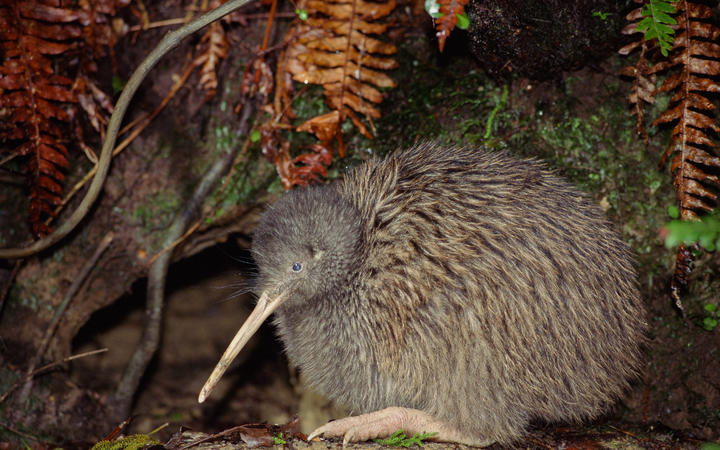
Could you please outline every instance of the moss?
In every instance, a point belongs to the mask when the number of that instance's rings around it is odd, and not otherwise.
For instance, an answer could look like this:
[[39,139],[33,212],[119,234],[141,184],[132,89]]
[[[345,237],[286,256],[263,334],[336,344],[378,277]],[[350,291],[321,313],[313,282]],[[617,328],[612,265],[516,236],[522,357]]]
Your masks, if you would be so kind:
[[400,70],[393,73],[399,87],[389,92],[385,105],[383,116],[378,122],[378,136],[372,144],[378,154],[385,154],[393,150],[410,145],[419,140],[430,139],[448,144],[464,142],[466,136],[468,141],[478,143],[485,132],[486,120],[502,95],[502,87],[498,86],[483,73],[472,68],[474,64],[467,58],[448,63],[441,60],[435,52],[404,48],[399,51]]
[[101,441],[95,444],[92,448],[92,450],[133,450],[145,448],[149,446],[162,446],[162,442],[155,439],[150,436],[142,434],[136,434],[111,441]]
[[143,203],[138,204],[135,208],[132,214],[133,219],[140,222],[144,232],[147,233],[167,228],[170,224],[179,207],[181,200],[178,194],[164,191],[150,194]]
[[260,153],[259,148],[250,148],[250,150],[244,159],[236,163],[228,177],[223,178],[219,186],[206,202],[206,206],[213,211],[205,219],[206,224],[210,224],[219,219],[239,205],[250,204],[261,196],[262,191],[271,190],[278,187],[282,188],[273,166]]

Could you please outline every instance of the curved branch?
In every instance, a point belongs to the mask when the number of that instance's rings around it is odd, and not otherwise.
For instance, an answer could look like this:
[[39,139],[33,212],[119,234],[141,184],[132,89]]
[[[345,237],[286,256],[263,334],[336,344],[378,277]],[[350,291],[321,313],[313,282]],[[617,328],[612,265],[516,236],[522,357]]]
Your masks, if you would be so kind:
[[26,257],[45,250],[59,241],[71,232],[82,220],[98,197],[106,178],[112,157],[112,151],[114,147],[119,129],[131,99],[148,73],[164,55],[177,46],[183,39],[212,22],[247,4],[251,0],[231,0],[226,3],[174,31],[168,33],[148,56],[141,63],[130,78],[118,100],[107,127],[105,140],[98,161],[96,174],[85,196],[78,207],[66,221],[56,228],[54,232],[26,247],[16,248],[0,249],[0,259],[9,259]]

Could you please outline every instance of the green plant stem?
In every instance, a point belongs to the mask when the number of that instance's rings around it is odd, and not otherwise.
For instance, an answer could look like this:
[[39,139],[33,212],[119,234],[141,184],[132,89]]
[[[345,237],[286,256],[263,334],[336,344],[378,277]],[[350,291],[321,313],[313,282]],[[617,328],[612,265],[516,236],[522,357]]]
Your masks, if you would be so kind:
[[486,125],[486,130],[483,139],[487,139],[490,138],[492,131],[492,125],[496,115],[505,105],[507,101],[508,95],[508,90],[507,85],[503,85],[503,91],[501,99],[499,103],[495,105],[488,118]]

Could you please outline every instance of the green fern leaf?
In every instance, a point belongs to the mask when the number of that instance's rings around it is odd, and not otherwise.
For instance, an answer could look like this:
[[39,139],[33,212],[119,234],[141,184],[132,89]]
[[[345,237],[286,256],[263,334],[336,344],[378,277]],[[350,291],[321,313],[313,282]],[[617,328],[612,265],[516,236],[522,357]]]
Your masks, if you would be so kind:
[[677,13],[677,9],[673,4],[678,0],[650,0],[643,8],[642,12],[643,18],[637,25],[637,31],[644,31],[644,39],[648,41],[653,39],[657,39],[662,55],[667,56],[673,45],[673,38],[675,31],[671,26],[678,22],[670,15]]

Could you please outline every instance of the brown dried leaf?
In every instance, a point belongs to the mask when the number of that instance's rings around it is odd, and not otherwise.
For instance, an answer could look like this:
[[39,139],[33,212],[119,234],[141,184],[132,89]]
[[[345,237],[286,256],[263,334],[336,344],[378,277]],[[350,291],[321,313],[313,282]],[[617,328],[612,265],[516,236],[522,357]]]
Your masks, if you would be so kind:
[[44,100],[43,98],[39,97],[35,98],[36,106],[36,111],[41,115],[43,119],[53,118],[65,122],[69,122],[70,118],[66,110],[61,107],[57,103]]
[[[373,135],[367,127],[357,116],[351,111],[353,110],[345,109],[346,114],[350,118],[352,122],[361,133],[362,134],[369,139],[371,139]],[[370,120],[370,123],[373,127],[374,132],[374,126]]]
[[[707,204],[705,200],[695,197],[691,195],[687,195],[683,197],[680,206],[681,206],[681,210],[686,212],[685,216],[687,219],[698,219],[699,215],[695,212],[697,211],[711,212],[713,208]],[[684,186],[676,186],[676,189],[688,189]]]
[[[346,88],[350,88],[350,91],[374,103],[378,104],[382,102],[383,98],[382,94],[375,88],[368,84],[364,84],[360,82],[353,78],[348,78],[350,79],[346,79]],[[335,88],[331,85],[325,85],[326,89],[332,90]]]
[[89,18],[87,13],[81,10],[76,10],[54,7],[40,3],[31,1],[21,2],[17,7],[21,16],[26,19],[33,19],[51,23],[66,23],[78,21],[83,25],[89,25]]
[[676,89],[682,82],[683,84],[686,80],[684,79],[685,73],[676,73],[668,76],[658,90],[659,93],[672,91]]
[[46,159],[41,158],[37,160],[38,168],[39,173],[53,173],[53,178],[54,178],[61,182],[65,180],[66,177],[64,173],[57,171],[55,167],[54,168],[54,163]]
[[39,211],[48,215],[52,215],[54,209],[53,206],[59,206],[62,202],[62,198],[55,194],[40,188],[35,184],[31,190],[31,198],[32,202],[30,207],[39,213]]
[[[720,166],[720,158],[714,155],[709,153],[701,148],[695,148],[693,151],[693,156],[692,161],[696,164],[704,165],[709,167],[716,166],[714,167]],[[708,176],[714,176],[716,175],[705,174]],[[716,145],[713,146],[716,147]]]
[[[714,14],[711,8],[707,6],[700,3],[688,2],[679,2],[678,9],[686,11],[690,18],[695,19],[706,19],[714,17]],[[684,16],[681,15],[679,19],[684,20]]]
[[[58,167],[65,168],[69,167],[69,162],[67,158],[67,151],[61,145],[54,143],[55,145],[40,144],[38,151],[41,160],[52,162],[55,165],[52,167]],[[46,167],[46,173],[54,173],[49,170],[49,167]]]
[[690,32],[693,38],[700,38],[709,40],[713,41],[717,41],[720,37],[720,28],[710,23],[702,22],[695,22],[690,30]]
[[633,80],[633,86],[628,96],[628,101],[630,105],[631,114],[636,115],[636,124],[635,128],[638,135],[642,137],[644,142],[648,143],[648,135],[645,125],[644,106],[643,102],[648,103],[654,103],[657,91],[655,87],[655,82],[656,76],[653,74],[649,74],[649,63],[646,58],[647,46],[643,40],[638,46],[641,50],[638,60],[635,66],[627,66],[621,69],[620,74]]
[[26,51],[44,55],[58,55],[76,47],[76,42],[67,43],[63,43],[41,39],[31,35],[22,35],[19,40],[19,46]]
[[28,34],[44,40],[54,40],[58,41],[63,40],[78,39],[83,36],[83,27],[72,24],[49,24],[44,22],[30,21],[28,26],[23,30]]
[[[342,105],[349,106],[354,111],[362,114],[366,117],[370,117],[376,119],[381,117],[381,114],[379,110],[369,103],[365,101],[360,97],[349,92],[345,92],[341,95],[337,94],[331,90],[326,89],[327,100],[329,105],[333,108],[338,110],[342,109]],[[340,100],[342,100],[343,104],[339,104]]]
[[[719,184],[720,180],[717,175],[706,173],[698,167],[691,163],[687,163],[687,167],[681,167],[685,174],[685,177],[694,180],[698,182]],[[697,189],[697,193],[702,193],[702,196],[714,199],[717,199],[717,194],[703,187]],[[680,169],[681,158],[675,156],[671,164],[671,172]]]
[[703,78],[697,75],[691,74],[689,78],[688,89],[692,91],[714,93],[720,93],[720,84],[709,78]]
[[347,74],[360,81],[371,83],[379,87],[390,88],[395,87],[395,82],[388,76],[381,72],[359,67],[353,63],[347,63],[345,67],[327,69],[315,68],[315,70],[302,73],[296,75],[292,78],[300,82],[326,85],[330,83],[341,82],[345,79]]
[[634,41],[622,47],[618,50],[618,53],[624,56],[625,56],[631,53],[638,48],[640,48],[643,43],[643,41]]
[[64,87],[48,84],[41,82],[37,84],[38,90],[34,93],[43,99],[61,102],[66,102],[73,103],[77,102],[77,98],[72,91]]
[[[353,45],[358,51],[388,55],[396,53],[397,49],[393,44],[384,42],[355,31],[352,31],[350,40]],[[320,39],[301,39],[297,42],[310,49],[320,50],[330,52],[344,52],[348,47],[348,39],[347,35],[332,37],[324,37]]]
[[[318,12],[332,18],[344,20],[354,19],[358,19],[366,21],[373,21],[387,16],[393,11],[396,5],[396,0],[390,0],[386,2],[366,2],[362,0],[344,0],[333,2],[318,0],[308,0],[307,7],[308,12]],[[352,18],[353,11],[358,17]]]
[[[713,76],[720,74],[720,61],[704,59],[692,56],[688,59],[689,65],[688,63],[685,69],[692,73]],[[697,46],[692,46],[691,49],[697,48]]]
[[[309,19],[305,22],[312,27],[332,32],[337,35],[348,35],[350,30],[351,24],[345,20],[322,19],[316,18],[307,18]],[[364,20],[357,20],[352,23],[354,29],[365,34],[376,34],[381,35],[388,29],[389,25],[388,23],[380,23],[368,22]]]
[[49,176],[41,174],[36,181],[36,185],[52,193],[57,195],[57,197],[61,198],[62,190],[62,185]]
[[450,33],[455,27],[458,20],[458,15],[463,15],[465,12],[465,6],[468,4],[469,0],[438,0],[439,12],[442,16],[434,19],[439,51],[442,52],[444,48],[445,42]]
[[643,7],[641,7],[633,10],[629,13],[626,16],[626,20],[629,22],[635,22],[640,20],[643,18],[642,11]]
[[229,46],[225,32],[220,22],[214,22],[209,25],[198,46],[200,53],[193,62],[193,66],[201,66],[201,71],[199,83],[206,92],[206,101],[214,96],[218,85],[217,74],[217,67],[221,61],[226,57]]
[[[313,64],[325,67],[341,67],[346,61],[346,55],[342,53],[334,52],[333,53],[324,51],[322,52],[315,51],[305,53],[298,55],[298,59],[304,63]],[[398,63],[394,59],[377,57],[370,54],[358,52],[355,48],[351,47],[349,52],[352,60],[357,61],[361,61],[361,65],[384,70],[391,70],[398,67]]]
[[334,139],[339,130],[340,120],[340,115],[338,110],[334,110],[329,113],[319,116],[317,116],[305,122],[296,128],[298,132],[309,132],[313,134],[322,142],[329,142]]

